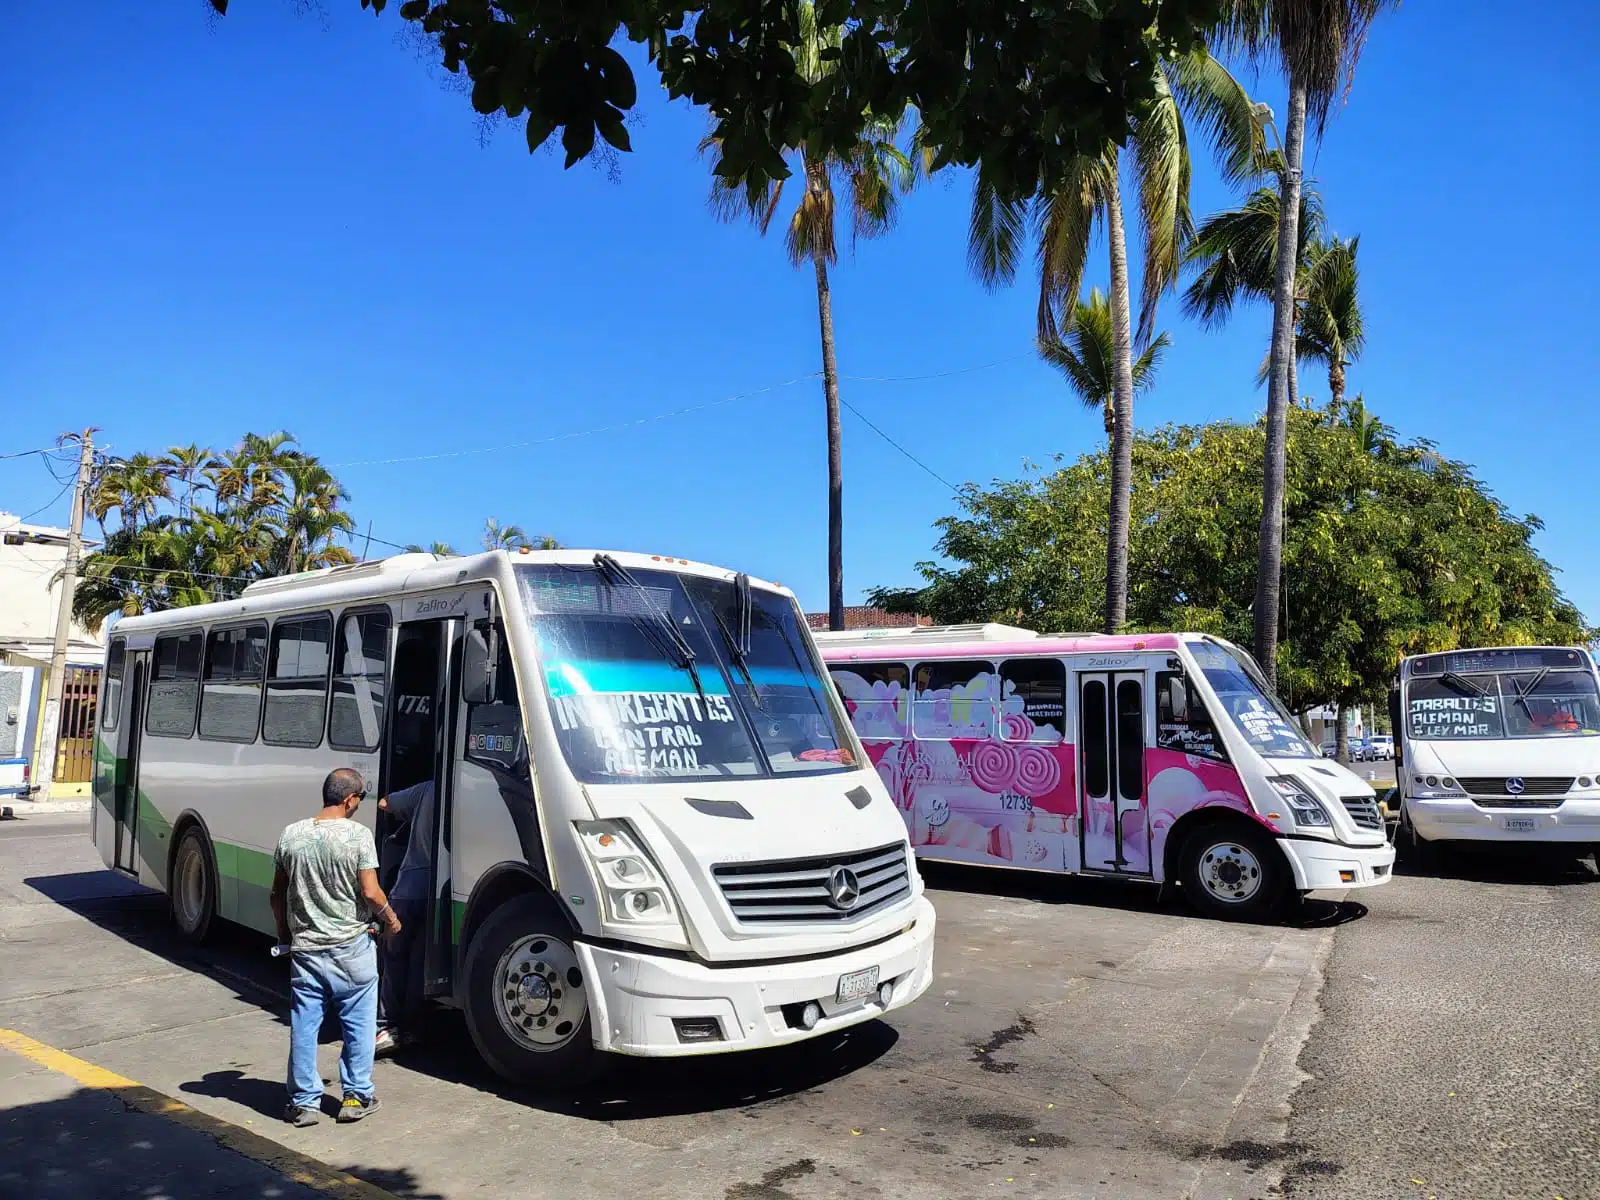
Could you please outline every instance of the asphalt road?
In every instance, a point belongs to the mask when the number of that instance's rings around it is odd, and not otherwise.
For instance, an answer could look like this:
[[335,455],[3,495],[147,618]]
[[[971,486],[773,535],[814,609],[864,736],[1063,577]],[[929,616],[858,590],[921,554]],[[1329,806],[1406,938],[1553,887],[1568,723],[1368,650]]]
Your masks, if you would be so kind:
[[[1262,1198],[1599,1196],[1592,1054],[1600,1009],[1593,872],[1481,881],[1403,877],[1376,891],[1314,901],[1283,927],[1238,927],[1200,920],[1150,889],[964,870],[928,872],[940,918],[936,985],[917,1005],[845,1036],[778,1054],[628,1065],[596,1092],[564,1102],[508,1091],[477,1065],[453,1015],[441,1019],[432,1046],[377,1069],[385,1110],[361,1126],[292,1130],[282,1126],[282,965],[267,958],[265,939],[234,930],[196,953],[174,941],[160,900],[99,869],[80,817],[0,824],[0,1025],[59,1048],[398,1196],[726,1197],[732,1200],[981,1196]],[[120,1105],[0,1049],[0,1195],[301,1197],[310,1193],[260,1163]],[[325,1046],[324,1074],[332,1077],[335,1046]]]

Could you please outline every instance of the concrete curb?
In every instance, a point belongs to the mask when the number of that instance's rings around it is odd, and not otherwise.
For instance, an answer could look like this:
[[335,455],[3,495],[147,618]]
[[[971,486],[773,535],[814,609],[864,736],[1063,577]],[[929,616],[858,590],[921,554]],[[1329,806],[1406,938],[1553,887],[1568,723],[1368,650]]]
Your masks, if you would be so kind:
[[34,815],[74,813],[89,813],[93,801],[86,797],[59,800],[39,801],[19,799],[0,808],[0,819],[24,818]]

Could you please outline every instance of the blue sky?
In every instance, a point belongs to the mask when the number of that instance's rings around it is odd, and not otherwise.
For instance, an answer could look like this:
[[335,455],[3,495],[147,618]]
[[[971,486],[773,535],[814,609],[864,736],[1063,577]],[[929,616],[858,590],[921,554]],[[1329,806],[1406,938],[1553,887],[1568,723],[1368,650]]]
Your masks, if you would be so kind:
[[[345,0],[305,17],[283,0],[236,0],[226,20],[208,21],[204,4],[99,3],[7,6],[14,52],[0,86],[0,453],[47,444],[61,430],[94,423],[115,454],[286,428],[336,469],[378,538],[473,545],[487,515],[578,544],[634,549],[721,562],[790,584],[808,608],[825,607],[825,452],[814,282],[748,227],[718,225],[705,208],[706,171],[693,152],[705,119],[648,86],[619,176],[527,152],[518,127],[480,142],[470,107],[400,41],[395,11],[377,19]],[[1588,617],[1600,619],[1593,492],[1600,414],[1587,383],[1600,254],[1590,205],[1598,188],[1591,65],[1600,55],[1600,18],[1578,0],[1548,6],[1537,27],[1506,24],[1502,6],[1461,1],[1406,5],[1375,28],[1353,93],[1309,165],[1337,233],[1360,234],[1369,347],[1349,383],[1387,422],[1473,464],[1511,509],[1546,520],[1538,544]],[[910,196],[895,234],[844,256],[833,277],[843,397],[940,475],[955,482],[1016,476],[1023,462],[1094,449],[1103,429],[1028,352],[1033,304],[1026,286],[991,296],[970,280],[963,259],[968,182],[956,175]],[[942,485],[845,412],[846,599],[874,584],[911,584],[951,498]],[[1168,303],[1160,320],[1175,342],[1139,423],[1252,417],[1266,402],[1252,381],[1267,336],[1267,310],[1245,310],[1223,334],[1203,333]],[[61,519],[68,505],[39,459],[0,460],[0,508]],[[1231,199],[1204,169],[1193,200],[1202,214]],[[1281,87],[1263,77],[1256,93],[1281,112]],[[551,442],[542,440],[642,419],[632,428]],[[1325,397],[1327,383],[1308,367],[1306,391]],[[733,402],[655,421],[648,419],[737,396]]]

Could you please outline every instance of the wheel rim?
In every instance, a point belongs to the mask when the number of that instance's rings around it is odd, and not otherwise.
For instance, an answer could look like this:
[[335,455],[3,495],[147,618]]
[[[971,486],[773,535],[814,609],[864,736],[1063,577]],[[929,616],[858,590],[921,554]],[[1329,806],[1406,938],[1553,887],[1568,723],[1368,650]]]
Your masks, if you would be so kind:
[[179,853],[173,892],[181,927],[189,932],[197,928],[204,914],[205,897],[204,868],[200,854],[192,839],[186,840]]
[[504,1031],[520,1046],[540,1053],[555,1050],[567,1045],[578,1032],[587,1013],[586,984],[574,950],[563,941],[537,933],[517,940],[501,955],[494,973],[494,1002],[496,1015]]
[[1236,842],[1223,842],[1211,846],[1200,856],[1198,870],[1200,882],[1210,896],[1224,903],[1233,904],[1244,904],[1255,898],[1262,888],[1265,875],[1260,861],[1250,849]]

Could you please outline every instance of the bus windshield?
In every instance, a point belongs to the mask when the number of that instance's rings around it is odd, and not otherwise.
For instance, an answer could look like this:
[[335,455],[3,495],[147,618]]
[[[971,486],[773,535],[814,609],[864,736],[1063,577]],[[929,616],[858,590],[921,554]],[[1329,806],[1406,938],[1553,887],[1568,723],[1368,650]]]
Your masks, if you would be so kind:
[[1214,642],[1197,640],[1188,642],[1188,647],[1229,719],[1252,747],[1265,757],[1313,758],[1319,755],[1306,738],[1292,715],[1266,686],[1252,666],[1223,646]]
[[1540,668],[1525,670],[1457,673],[1449,670],[1438,676],[1412,677],[1406,685],[1406,710],[1408,737],[1425,740],[1469,740],[1600,735],[1600,694],[1594,674],[1587,670]]
[[783,776],[848,771],[857,767],[837,705],[817,663],[794,603],[783,595],[737,583],[654,570],[615,572],[575,566],[529,565],[516,568],[541,658],[541,671],[564,756],[578,779],[593,784]]

